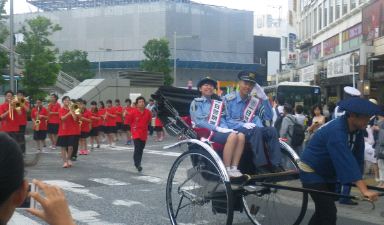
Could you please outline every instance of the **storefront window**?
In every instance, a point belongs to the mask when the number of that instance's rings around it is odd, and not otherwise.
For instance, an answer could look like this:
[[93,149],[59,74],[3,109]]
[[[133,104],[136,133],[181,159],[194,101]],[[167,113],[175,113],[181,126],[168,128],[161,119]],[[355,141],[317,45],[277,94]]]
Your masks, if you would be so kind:
[[358,0],[351,0],[350,4],[350,8],[351,10],[355,8],[356,8],[356,1]]
[[323,23],[325,28],[327,25],[327,21],[328,17],[327,12],[328,14],[327,10],[328,12],[328,4],[329,6],[328,0],[325,0],[324,3],[324,8],[323,12],[324,14],[323,19],[324,17],[324,21]]
[[341,0],[336,0],[336,6],[335,11],[336,9],[335,16],[335,20],[339,19],[340,17],[341,2]]

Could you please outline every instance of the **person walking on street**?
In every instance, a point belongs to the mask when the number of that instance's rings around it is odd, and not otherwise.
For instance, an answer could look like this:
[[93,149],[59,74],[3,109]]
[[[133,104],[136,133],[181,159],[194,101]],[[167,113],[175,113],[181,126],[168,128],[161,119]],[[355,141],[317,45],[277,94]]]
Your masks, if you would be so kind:
[[50,99],[50,103],[49,103],[47,108],[48,112],[48,135],[51,142],[51,149],[56,149],[56,145],[58,136],[59,125],[60,121],[59,116],[59,111],[61,107],[61,105],[57,102],[58,98],[59,97],[55,94],[51,94]]
[[134,111],[134,107],[133,109],[132,104],[131,98],[130,100],[129,98],[125,100],[126,106],[124,109],[123,116],[124,120],[123,131],[127,132],[126,133],[127,141],[126,140],[126,145],[131,145],[132,139],[131,131],[132,115],[132,111]]
[[[378,198],[378,193],[368,189],[362,177],[364,160],[364,136],[363,131],[366,127],[369,121],[370,117],[377,114],[384,115],[384,112],[376,105],[365,99],[359,98],[352,98],[342,101],[338,104],[341,109],[345,111],[344,115],[331,121],[317,130],[312,139],[306,147],[301,156],[301,160],[299,163],[300,173],[300,177],[303,187],[322,191],[335,192],[336,183],[349,184],[354,183],[363,196],[367,197],[371,201],[376,201]],[[334,197],[311,193],[311,196],[315,204],[315,211],[308,224],[311,225],[336,225],[337,217],[337,211]]]
[[[384,115],[379,115],[378,118],[377,129],[378,127],[378,136],[377,141],[375,147],[375,153],[379,170],[379,183],[378,187],[383,188],[384,188]],[[382,110],[384,110],[384,105],[381,105]]]
[[31,112],[31,117],[33,125],[34,135],[33,133],[33,138],[36,142],[38,151],[41,151],[44,144],[44,140],[46,139],[47,133],[47,123],[48,113],[45,107],[43,107],[42,103],[42,99],[37,99],[36,102],[36,107],[33,108]]
[[136,100],[136,109],[132,111],[132,116],[131,131],[134,144],[134,153],[133,158],[135,167],[140,173],[143,169],[141,164],[143,153],[148,136],[148,127],[151,122],[152,116],[149,110],[145,108],[145,98],[140,96]]

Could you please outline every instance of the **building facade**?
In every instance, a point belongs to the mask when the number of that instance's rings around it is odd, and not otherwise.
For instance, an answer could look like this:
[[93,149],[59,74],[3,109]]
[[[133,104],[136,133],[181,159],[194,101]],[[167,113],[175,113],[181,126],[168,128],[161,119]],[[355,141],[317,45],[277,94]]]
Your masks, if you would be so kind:
[[[222,80],[234,80],[239,70],[248,69],[257,72],[261,67],[253,62],[253,12],[194,3],[186,0],[116,1],[111,0],[95,1],[88,0],[84,1],[54,1],[51,4],[43,0],[33,0],[29,2],[46,10],[42,12],[16,15],[14,24],[19,24],[26,19],[39,15],[47,17],[54,23],[59,24],[63,29],[53,35],[52,40],[61,52],[76,49],[88,52],[89,60],[94,63],[95,70],[102,76],[115,76],[120,72],[126,70],[138,70],[140,61],[144,59],[143,48],[147,41],[154,38],[164,38],[168,40],[172,55],[170,64],[171,68],[176,64],[176,86],[186,86],[188,81],[192,80],[194,84],[203,76],[210,76]],[[105,2],[109,4],[92,5],[91,2]],[[64,5],[56,5],[60,2]]]

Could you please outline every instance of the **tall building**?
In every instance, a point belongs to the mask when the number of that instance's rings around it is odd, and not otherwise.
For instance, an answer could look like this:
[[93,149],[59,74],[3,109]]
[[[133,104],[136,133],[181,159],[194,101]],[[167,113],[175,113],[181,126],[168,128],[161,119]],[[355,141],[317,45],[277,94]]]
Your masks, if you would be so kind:
[[171,56],[171,68],[176,61],[177,86],[186,86],[190,79],[194,84],[203,76],[210,76],[222,80],[235,80],[238,71],[246,69],[257,72],[262,66],[253,63],[253,12],[195,3],[188,0],[60,0],[53,1],[45,0],[29,0],[28,2],[40,8],[42,12],[23,14],[15,16],[15,24],[19,24],[26,19],[35,17],[39,15],[49,18],[52,22],[60,25],[63,29],[53,35],[52,40],[60,51],[79,49],[88,52],[89,60],[94,63],[96,71],[100,71],[101,76],[115,76],[121,71],[138,69],[140,61],[144,59],[143,48],[147,41],[154,38],[167,38],[170,44]]
[[[362,13],[364,8],[373,1],[365,0],[301,0],[297,4],[299,13],[297,19],[298,20],[299,40],[297,44],[299,46],[298,61],[297,66],[301,81],[308,82],[322,86],[327,102],[331,101],[335,102],[342,98],[343,87],[348,85],[350,86],[354,85],[363,91],[363,87],[367,79],[366,69],[367,61],[367,55],[371,53],[371,49],[364,40],[363,35]],[[363,93],[367,96],[367,91]]]

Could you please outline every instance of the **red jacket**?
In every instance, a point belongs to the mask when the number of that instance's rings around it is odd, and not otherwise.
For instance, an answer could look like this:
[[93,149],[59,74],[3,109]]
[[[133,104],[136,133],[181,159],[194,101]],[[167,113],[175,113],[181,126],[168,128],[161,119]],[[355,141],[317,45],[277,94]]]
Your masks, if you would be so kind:
[[152,117],[151,113],[148,109],[144,109],[143,113],[142,111],[141,113],[138,109],[134,109],[132,113],[132,119],[131,128],[132,138],[135,139],[139,139],[143,141],[146,141],[148,136],[148,126],[151,122]]

